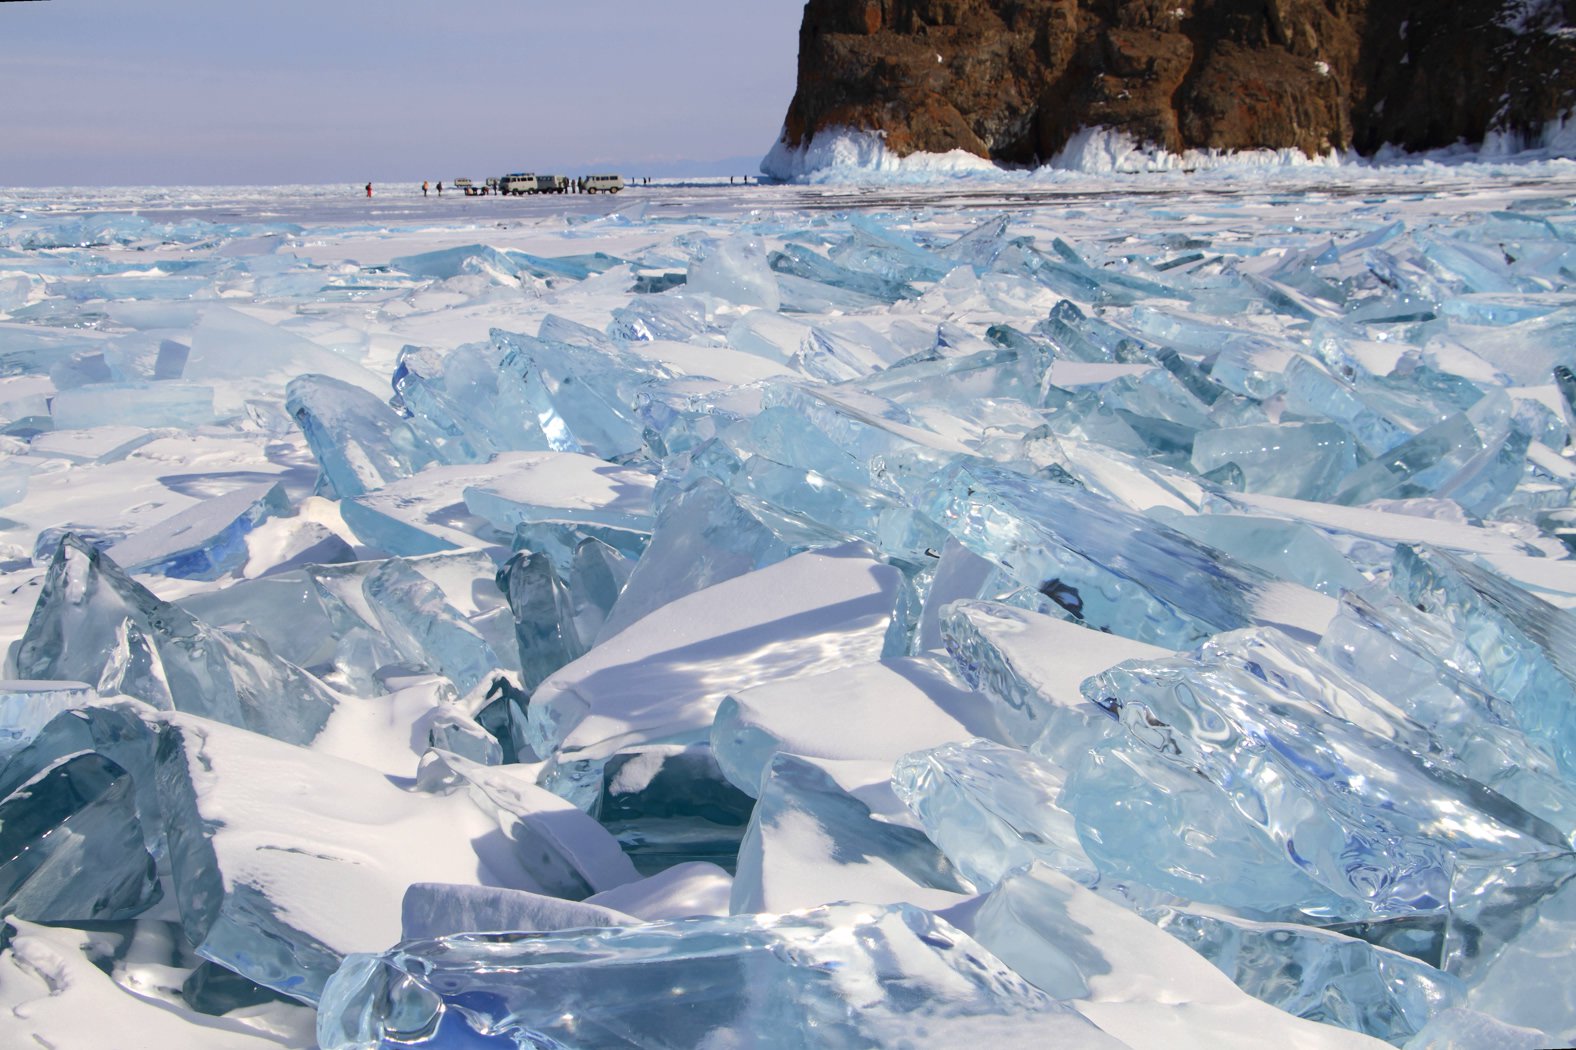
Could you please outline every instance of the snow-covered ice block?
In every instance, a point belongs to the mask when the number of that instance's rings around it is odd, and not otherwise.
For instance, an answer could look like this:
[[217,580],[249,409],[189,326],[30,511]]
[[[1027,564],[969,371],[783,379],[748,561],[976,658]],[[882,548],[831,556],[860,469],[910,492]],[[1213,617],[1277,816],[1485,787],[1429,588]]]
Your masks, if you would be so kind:
[[500,834],[500,820],[476,805],[463,791],[441,795],[403,790],[374,769],[202,719],[173,715],[159,740],[157,778],[175,890],[187,936],[200,952],[262,985],[311,1002],[348,952],[377,950],[399,939],[401,898],[409,883],[424,881],[541,890],[510,839]]
[[[274,1050],[311,1045],[311,1013],[305,1007],[273,1007],[268,1017],[210,1016],[151,994],[131,980],[118,981],[103,968],[106,953],[104,932],[45,926],[14,918],[7,922],[12,930],[0,955],[0,1043],[10,1046],[48,1045],[56,1050],[102,1050],[108,1041],[136,1039],[137,1044],[169,1050]],[[160,975],[166,972],[150,966],[146,969]],[[269,1023],[287,1018],[286,1024]]]
[[[933,909],[954,904],[974,889],[922,831],[910,826],[877,819],[868,801],[880,793],[892,810],[886,763],[813,760],[779,752],[772,756],[758,786],[760,795],[741,846],[730,898],[730,910],[735,914],[791,911],[839,900],[858,900],[873,903],[906,902]],[[861,794],[850,793],[840,781],[856,782]]]
[[70,535],[62,540],[14,658],[17,669],[27,677],[90,681],[159,706],[200,714],[294,743],[308,743],[322,728],[336,703],[334,695],[313,677],[280,658],[254,633],[215,629],[175,605],[162,601],[127,575],[106,556]]
[[354,955],[330,984],[319,1010],[318,1038],[323,1050],[373,1050],[391,1040],[416,1048],[473,1043],[481,1032],[560,1045],[669,1050],[707,1046],[749,1045],[768,1050],[814,1045],[831,1050],[925,1042],[940,1046],[982,1040],[1008,1045],[1052,1045],[1070,1050],[1115,1050],[1120,1044],[1018,977],[962,932],[929,914],[908,906],[841,905],[789,916],[702,917],[641,926],[506,937],[457,937],[409,942],[383,955]]
[[584,903],[610,909],[649,921],[671,920],[704,915],[723,916],[729,914],[729,902],[733,877],[715,864],[704,862],[688,862],[675,865],[649,877],[587,897]]
[[457,934],[511,931],[552,931],[638,924],[640,920],[608,908],[520,890],[492,887],[419,882],[408,886],[403,897],[401,940],[429,939]]
[[637,879],[637,870],[610,834],[580,808],[536,784],[533,774],[514,765],[486,766],[450,753],[429,750],[421,759],[416,787],[433,794],[465,793],[478,808],[494,818],[507,841],[513,845],[513,862],[529,881],[525,886],[564,899],[577,900]]
[[[435,480],[457,488],[469,511],[491,523],[498,531],[510,536],[520,524],[540,522],[570,522],[638,533],[651,531],[653,517],[652,496],[655,477],[647,471],[616,465],[587,455],[561,452],[527,452],[502,455],[484,470],[472,468],[474,478],[450,483],[448,475]],[[449,475],[456,479],[464,476],[461,470]]]
[[563,759],[606,757],[621,748],[645,742],[688,742],[706,739],[718,705],[729,692],[878,659],[898,595],[901,572],[866,557],[867,548],[806,553],[676,600],[659,615],[645,618],[547,679],[532,697],[529,714],[532,742],[539,755],[561,750]]
[[986,700],[970,690],[931,659],[899,658],[872,664],[858,665],[784,683],[771,683],[730,695],[719,707],[711,732],[711,745],[721,769],[738,789],[754,796],[772,755],[778,752],[825,759],[895,760],[908,752],[986,734],[995,728]]
[[264,521],[290,512],[289,502],[280,483],[249,485],[223,495],[216,496],[115,543],[108,551],[127,572],[211,581],[244,565],[249,555],[247,536]]
[[1011,875],[984,900],[970,926],[979,941],[1042,990],[1069,1003],[1111,1035],[1137,1050],[1226,1048],[1244,1050],[1271,1044],[1296,1050],[1329,1050],[1364,1047],[1379,1050],[1385,1042],[1298,1018],[1250,997],[1203,957],[1119,905],[1106,900],[1049,867],[1035,865]]

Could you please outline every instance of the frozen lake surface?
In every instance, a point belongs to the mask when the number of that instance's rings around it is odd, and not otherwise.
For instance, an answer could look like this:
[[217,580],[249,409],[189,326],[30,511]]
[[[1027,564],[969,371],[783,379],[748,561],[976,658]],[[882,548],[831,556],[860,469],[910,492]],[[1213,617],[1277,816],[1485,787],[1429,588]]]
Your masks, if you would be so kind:
[[1010,1046],[1544,1046],[1576,1040],[1576,560],[1576,460],[1576,163],[1271,168],[1117,177],[1041,172],[802,186],[659,181],[612,196],[425,198],[408,186],[0,190],[0,913],[0,1043],[88,1050],[118,1032],[157,1047],[950,1046],[985,1036]]

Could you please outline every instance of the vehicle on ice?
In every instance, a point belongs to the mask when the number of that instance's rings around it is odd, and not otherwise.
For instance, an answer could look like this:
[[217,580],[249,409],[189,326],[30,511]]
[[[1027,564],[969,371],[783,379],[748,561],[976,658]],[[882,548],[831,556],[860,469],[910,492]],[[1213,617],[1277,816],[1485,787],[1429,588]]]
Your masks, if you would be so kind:
[[562,193],[567,192],[569,185],[568,177],[555,175],[539,175],[532,173],[513,173],[501,177],[498,181],[500,193],[508,195],[518,195],[544,193]]
[[588,193],[606,192],[613,193],[619,192],[625,185],[621,176],[616,175],[592,175],[584,177],[581,181],[583,192]]

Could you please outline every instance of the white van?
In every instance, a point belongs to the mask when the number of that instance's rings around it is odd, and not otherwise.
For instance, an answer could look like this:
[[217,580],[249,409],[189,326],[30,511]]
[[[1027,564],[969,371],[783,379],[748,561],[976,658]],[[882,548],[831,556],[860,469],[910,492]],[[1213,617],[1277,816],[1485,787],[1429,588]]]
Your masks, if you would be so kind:
[[625,184],[621,176],[616,175],[594,175],[586,176],[581,180],[584,193],[593,193],[602,192],[617,193],[623,188]]

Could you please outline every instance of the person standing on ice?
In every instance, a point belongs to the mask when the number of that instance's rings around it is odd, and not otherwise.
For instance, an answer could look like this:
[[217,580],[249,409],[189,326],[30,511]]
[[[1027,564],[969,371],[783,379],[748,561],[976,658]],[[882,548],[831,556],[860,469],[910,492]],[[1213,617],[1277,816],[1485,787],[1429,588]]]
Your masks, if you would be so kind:
[[427,180],[424,180],[422,187],[423,196],[425,197],[428,196],[429,184]]
[[441,198],[443,191],[443,185],[441,181],[436,184],[437,195]]
[[365,185],[366,197],[371,198],[373,194],[373,187],[370,181]]

